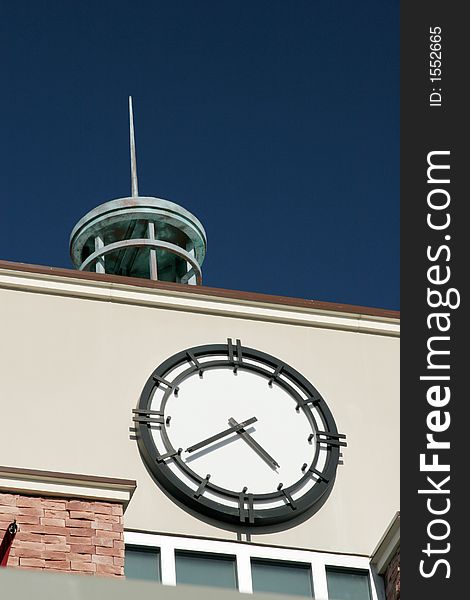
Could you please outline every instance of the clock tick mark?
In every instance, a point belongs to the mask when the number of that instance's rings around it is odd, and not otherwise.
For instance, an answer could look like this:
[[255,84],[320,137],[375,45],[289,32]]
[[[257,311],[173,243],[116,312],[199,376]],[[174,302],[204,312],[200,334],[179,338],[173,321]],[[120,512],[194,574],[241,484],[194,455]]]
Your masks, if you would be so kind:
[[150,428],[152,424],[163,424],[163,414],[161,411],[157,411],[148,409],[133,409],[132,413],[134,414],[133,421],[134,422],[142,424],[147,424]]
[[282,492],[284,496],[292,510],[296,510],[297,508],[296,504],[292,497],[287,491],[283,490],[282,491]]
[[276,380],[280,375],[283,369],[284,365],[280,363],[272,375],[268,382],[268,386],[271,388],[272,388],[274,380]]
[[183,450],[182,448],[178,448],[178,449],[179,450],[175,451],[174,450],[162,455],[157,455],[156,457],[156,461],[157,463],[161,463],[165,461],[166,459],[175,457],[176,455],[180,456]]
[[203,479],[197,490],[193,495],[197,500],[202,494],[203,494],[211,476],[210,474],[207,474],[205,478],[206,479]]
[[347,442],[345,440],[346,436],[343,434],[334,433],[327,431],[317,431],[318,439],[320,443],[325,444],[330,447],[338,447],[342,446],[343,447],[347,446]]

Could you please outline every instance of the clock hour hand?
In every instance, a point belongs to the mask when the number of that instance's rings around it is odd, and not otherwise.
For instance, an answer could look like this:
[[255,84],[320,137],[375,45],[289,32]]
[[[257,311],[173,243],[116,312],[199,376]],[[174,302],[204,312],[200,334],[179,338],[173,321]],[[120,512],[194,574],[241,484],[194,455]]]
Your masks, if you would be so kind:
[[200,442],[186,449],[186,451],[190,453],[195,451],[199,449],[233,433],[243,429],[248,426],[257,421],[257,417],[252,417],[252,418],[242,422],[241,424],[235,422],[235,424],[230,423],[231,427]]
[[[244,428],[236,429],[237,432],[248,445],[257,452],[260,457],[273,469],[280,468],[280,466],[275,459],[268,454],[261,445],[252,438],[249,433],[244,430]],[[244,424],[238,424],[236,420],[231,417],[228,421],[232,427],[237,427]]]

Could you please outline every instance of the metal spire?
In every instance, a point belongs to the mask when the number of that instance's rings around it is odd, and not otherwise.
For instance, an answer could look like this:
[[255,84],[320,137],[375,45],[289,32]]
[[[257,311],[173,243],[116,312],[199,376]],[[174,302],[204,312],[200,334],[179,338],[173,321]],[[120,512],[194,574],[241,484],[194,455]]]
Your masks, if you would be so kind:
[[130,135],[130,146],[131,168],[131,179],[132,197],[138,197],[138,182],[137,173],[136,154],[135,143],[134,126],[133,111],[132,98],[133,97],[129,96],[129,113]]

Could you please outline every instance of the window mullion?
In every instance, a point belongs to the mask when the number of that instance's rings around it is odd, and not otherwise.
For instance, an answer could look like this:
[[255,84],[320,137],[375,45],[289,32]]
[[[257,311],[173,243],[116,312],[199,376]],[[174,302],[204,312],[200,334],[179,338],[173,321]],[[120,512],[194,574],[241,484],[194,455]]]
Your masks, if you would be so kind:
[[322,600],[328,600],[328,590],[326,572],[325,565],[323,561],[315,560],[311,560],[311,572],[313,581],[314,593],[314,598]]
[[[248,552],[238,552],[236,555],[237,572],[238,580],[238,588],[240,592],[247,593],[253,593],[252,582],[251,565],[251,561],[250,556]],[[244,547],[243,550],[247,550]]]
[[161,545],[161,552],[160,556],[161,560],[161,570],[162,584],[175,586],[176,584],[175,550],[173,544],[166,543]]

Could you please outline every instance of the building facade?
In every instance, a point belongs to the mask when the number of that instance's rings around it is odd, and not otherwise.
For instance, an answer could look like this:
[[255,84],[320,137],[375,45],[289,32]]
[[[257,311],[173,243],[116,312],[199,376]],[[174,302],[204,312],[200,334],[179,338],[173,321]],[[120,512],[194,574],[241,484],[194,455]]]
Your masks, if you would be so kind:
[[129,97],[131,172],[131,196],[104,203],[82,217],[69,238],[71,258],[78,271],[0,262],[0,420],[3,426],[0,441],[0,563],[15,568],[147,580],[164,584],[159,593],[181,584],[231,589],[247,593],[268,593],[334,600],[399,600],[399,314],[390,311],[202,287],[202,265],[206,250],[206,234],[200,221],[183,207],[163,199],[139,195],[132,104]]
[[[0,439],[0,537],[14,518],[20,527],[11,548],[8,566],[101,575],[149,578],[170,586],[181,583],[231,587],[245,593],[274,591],[320,598],[370,600],[399,599],[399,319],[395,312],[116,276],[1,262],[0,267],[0,317],[2,321],[0,408],[3,433]],[[274,494],[295,488],[290,471],[267,464],[266,454],[284,467],[294,460],[300,479],[310,472],[309,489],[323,484],[326,491],[304,501],[303,490],[286,494],[271,503],[284,516],[263,520],[263,495],[275,481]],[[177,479],[183,479],[174,460],[201,439],[204,445],[191,456],[193,471],[203,473],[192,487],[192,502],[151,463],[167,465]],[[307,393],[284,413],[274,399],[264,414],[264,395],[286,386],[291,368],[296,375],[290,382],[294,388],[306,381],[322,397],[313,401]],[[187,353],[187,364],[200,373],[176,390],[151,376],[181,353]],[[217,382],[204,365],[204,348],[217,346],[230,364],[228,375]],[[294,422],[304,410],[314,414],[308,443],[320,449],[315,468],[310,466],[311,456],[294,439],[304,435]],[[243,499],[216,501],[220,513],[197,502],[215,497],[208,484],[222,481],[229,489],[232,477]],[[270,379],[245,379],[243,368],[256,363],[250,351],[272,358]],[[182,453],[158,461],[168,448],[159,448],[161,429],[185,446]],[[325,437],[318,423],[321,405],[327,406],[339,436]],[[232,417],[239,427],[212,443],[206,439],[227,427]],[[322,480],[331,454],[338,458],[327,484]],[[158,451],[150,457],[141,439],[147,432]],[[253,439],[266,451],[254,450],[242,437]],[[159,392],[168,399],[165,410],[159,411]],[[257,421],[242,429],[239,425],[252,417]]]

